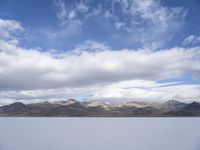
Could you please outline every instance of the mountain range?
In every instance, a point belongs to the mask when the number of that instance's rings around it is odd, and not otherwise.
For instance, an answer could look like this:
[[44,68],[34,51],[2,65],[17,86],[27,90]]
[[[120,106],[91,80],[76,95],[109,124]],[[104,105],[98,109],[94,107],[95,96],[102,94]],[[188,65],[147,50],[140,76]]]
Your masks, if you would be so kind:
[[0,116],[3,117],[61,117],[200,117],[200,103],[196,102],[189,103],[185,103],[175,100],[170,100],[166,102],[162,103],[140,102],[134,101],[119,103],[92,102],[82,101],[78,101],[74,99],[68,99],[70,100],[63,101],[49,102],[45,102],[26,104],[19,102],[13,103],[9,105],[1,106],[0,109]]

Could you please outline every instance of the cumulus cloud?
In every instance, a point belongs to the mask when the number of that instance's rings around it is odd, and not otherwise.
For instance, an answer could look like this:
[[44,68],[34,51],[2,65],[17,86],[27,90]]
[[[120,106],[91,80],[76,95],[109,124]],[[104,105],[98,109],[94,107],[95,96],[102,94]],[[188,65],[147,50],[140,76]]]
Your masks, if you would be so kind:
[[0,69],[0,81],[1,83],[0,88],[4,90],[9,89],[23,89],[58,88],[67,86],[69,87],[82,86],[94,84],[115,82],[123,80],[139,79],[152,80],[156,81],[160,80],[173,78],[181,76],[189,71],[192,73],[199,73],[199,67],[198,63],[200,54],[199,47],[188,49],[180,48],[168,49],[170,50],[156,51],[138,50],[138,51],[126,49],[118,51],[111,50],[93,51],[81,51],[81,47],[79,46],[81,53],[73,53],[73,50],[56,57],[51,52],[43,52],[33,49],[24,49],[11,44],[4,41],[0,41],[0,65],[2,66]]
[[[200,49],[199,47],[187,49],[181,48],[176,48],[162,51],[134,50],[125,49],[118,51],[107,49],[107,47],[102,44],[89,41],[76,47],[76,49],[56,56],[50,52],[44,52],[33,49],[25,49],[1,40],[0,43],[0,90],[1,88],[0,99],[4,100],[4,103],[22,100],[28,102],[43,100],[55,100],[72,97],[81,96],[87,96],[92,100],[108,99],[113,100],[119,99],[122,100],[146,100],[159,101],[168,99],[195,100],[199,98],[199,85],[175,85],[178,83],[173,83],[161,84],[157,82],[160,80],[177,78],[182,76],[183,74],[188,73],[195,75],[199,75],[200,69],[199,65]],[[91,47],[95,49],[98,47],[103,50],[91,51]],[[81,51],[82,48],[86,50]]]
[[187,45],[191,45],[200,44],[200,36],[190,35],[191,36],[187,36],[183,41],[182,44],[186,46]]
[[[200,57],[200,47],[186,48],[179,48],[165,49],[158,51],[153,51],[150,49],[128,49],[114,50],[105,43],[100,43],[92,41],[87,41],[78,45],[73,49],[69,51],[61,53],[56,53],[49,51],[23,48],[11,42],[4,37],[0,39],[0,99],[2,103],[24,100],[33,101],[51,99],[53,100],[79,96],[87,96],[91,99],[100,99],[153,100],[165,100],[174,98],[184,100],[199,99],[199,85],[186,85],[178,83],[159,83],[159,80],[179,78],[186,74],[192,75],[194,78],[199,79],[200,71],[200,67],[199,63]],[[12,37],[13,30],[7,30],[9,36]],[[20,29],[20,25],[16,30]]]

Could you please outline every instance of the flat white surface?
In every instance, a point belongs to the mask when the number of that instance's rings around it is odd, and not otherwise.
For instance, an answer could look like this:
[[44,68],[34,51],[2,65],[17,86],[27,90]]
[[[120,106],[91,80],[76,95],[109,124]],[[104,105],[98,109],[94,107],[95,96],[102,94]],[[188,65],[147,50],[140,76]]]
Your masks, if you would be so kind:
[[0,118],[0,150],[200,150],[200,118]]

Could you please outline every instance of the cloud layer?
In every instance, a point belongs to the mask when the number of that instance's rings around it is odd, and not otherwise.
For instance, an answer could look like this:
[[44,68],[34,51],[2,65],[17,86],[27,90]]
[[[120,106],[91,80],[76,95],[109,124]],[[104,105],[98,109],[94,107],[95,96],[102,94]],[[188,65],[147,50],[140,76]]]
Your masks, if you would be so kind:
[[[56,54],[48,52],[44,52],[33,49],[24,49],[16,46],[5,41],[0,41],[0,66],[2,66],[0,70],[1,74],[0,79],[1,84],[0,89],[5,90],[11,89],[14,90],[39,89],[69,87],[77,87],[95,84],[110,83],[119,81],[136,79],[157,81],[167,79],[179,78],[186,73],[198,77],[200,70],[199,60],[200,58],[200,51],[198,47],[188,49],[180,48],[175,48],[167,50],[157,51],[152,51],[147,49],[139,50],[134,50],[126,49],[118,51],[113,50],[91,51],[83,51],[86,45],[83,45],[83,49],[79,45],[80,51],[77,49],[61,54]],[[100,46],[100,48],[106,48],[97,42],[92,45]]]
[[[179,82],[170,82],[162,83],[163,80],[171,80],[181,78],[185,75],[191,76],[192,80],[196,79],[198,82],[200,75],[200,47],[183,48],[179,47],[155,51],[149,48],[135,49],[129,49],[113,50],[108,44],[91,41],[87,41],[66,52],[62,52],[55,50],[30,49],[24,48],[18,44],[19,42],[17,35],[24,30],[20,22],[13,20],[6,20],[0,19],[0,51],[0,104],[2,104],[20,100],[24,101],[51,100],[55,100],[73,97],[86,97],[91,100],[95,99],[98,100],[102,99],[111,100],[144,100],[161,101],[170,99],[193,100],[199,100],[200,96],[200,88],[199,84],[186,84]],[[86,12],[86,6],[80,5],[79,8]],[[118,28],[124,25],[120,23]],[[150,4],[145,4],[149,6]]]

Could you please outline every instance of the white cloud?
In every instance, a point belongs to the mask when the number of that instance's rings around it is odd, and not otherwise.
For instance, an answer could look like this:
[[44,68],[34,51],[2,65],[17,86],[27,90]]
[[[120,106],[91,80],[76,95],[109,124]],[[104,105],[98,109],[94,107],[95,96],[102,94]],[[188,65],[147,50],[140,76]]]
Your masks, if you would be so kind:
[[86,41],[80,44],[76,45],[74,50],[72,52],[75,54],[81,54],[83,52],[94,52],[92,53],[96,52],[99,52],[108,50],[112,49],[105,43],[101,43],[93,41],[88,41],[90,40]]
[[126,24],[123,22],[117,22],[116,21],[115,26],[117,29],[123,28]]
[[[93,3],[93,1],[88,1],[76,2],[73,4],[69,1],[65,2],[61,0],[56,1],[58,19],[63,23],[61,24],[66,24],[74,20],[80,21],[84,25],[85,21],[98,16],[98,22],[108,30],[116,30],[113,38],[120,37],[120,40],[123,40],[129,43],[139,43],[145,47],[149,47],[157,49],[161,47],[171,40],[174,32],[175,32],[183,25],[186,12],[182,7],[169,7],[165,6],[158,0],[123,0],[101,1]],[[121,29],[125,34],[121,34]],[[119,34],[120,36],[115,35]]]
[[[198,60],[194,57],[199,54],[199,48],[187,49],[182,49],[180,48],[155,52],[151,51],[147,53],[145,50],[139,51],[128,50],[116,51],[105,50],[101,51],[84,51],[78,55],[72,52],[63,54],[58,57],[54,57],[51,53],[38,51],[33,49],[26,50],[1,41],[0,66],[0,79],[1,85],[0,100],[4,99],[4,103],[21,100],[29,102],[44,100],[58,100],[71,97],[82,96],[90,96],[92,100],[103,99],[110,99],[137,100],[144,101],[148,100],[157,101],[162,101],[170,99],[191,100],[197,100],[199,97],[200,89],[199,85],[176,85],[177,83],[158,84],[156,80],[177,77],[181,76],[185,72],[193,73],[193,66],[198,66]],[[200,68],[194,71],[200,73]]]
[[61,24],[63,24],[63,21],[64,23],[67,16],[68,13],[66,9],[64,1],[60,0],[55,0],[54,2],[56,7],[58,8],[56,13],[57,17]]
[[[53,100],[79,96],[88,96],[92,99],[115,99],[154,100],[166,100],[171,99],[192,100],[196,100],[200,98],[200,89],[199,85],[176,85],[180,83],[170,83],[162,84],[157,82],[160,80],[178,78],[185,74],[192,75],[194,78],[199,79],[200,73],[200,66],[199,62],[200,58],[200,47],[186,48],[179,48],[165,49],[158,51],[153,51],[149,49],[140,49],[136,50],[132,49],[128,49],[114,50],[104,43],[100,43],[92,41],[86,41],[85,43],[77,45],[73,50],[64,53],[56,54],[54,52],[34,49],[25,49],[15,44],[12,40],[15,40],[15,36],[12,33],[22,27],[18,25],[15,30],[7,29],[7,37],[0,38],[0,103],[11,102],[21,100],[36,101],[49,99]],[[14,37],[8,40],[6,39],[13,36]],[[6,28],[13,28],[11,26]]]
[[[44,101],[48,100],[49,101],[65,100],[74,97],[78,97],[82,100],[99,101],[111,101],[115,102],[124,101],[132,101],[130,100],[139,101],[146,101],[163,102],[172,99],[180,100],[184,102],[193,101],[199,101],[200,95],[200,85],[194,85],[175,83],[167,83],[165,84],[147,80],[128,80],[126,81],[121,81],[110,84],[106,84],[92,85],[84,87],[65,88],[53,89],[34,90],[8,91],[0,91],[0,104],[6,104],[11,103],[16,101],[20,101],[26,103]],[[83,97],[87,97],[86,99]]]
[[154,0],[133,0],[129,1],[125,0],[119,0],[121,1],[116,1],[116,3],[120,3],[122,7],[122,12],[127,15],[130,19],[130,23],[125,26],[126,29],[133,35],[131,41],[136,40],[142,43],[142,44],[149,45],[152,43],[155,45],[155,41],[159,43],[157,45],[161,46],[166,43],[163,42],[169,41],[172,35],[171,33],[176,31],[183,23],[186,13],[181,7],[177,7],[171,8],[161,5],[160,1]]
[[41,31],[52,43],[61,39],[65,39],[78,34],[81,33],[82,26],[82,22],[77,16],[79,15],[78,12],[85,12],[87,8],[87,6],[83,3],[77,3],[76,6],[78,8],[73,8],[70,4],[66,4],[65,1],[61,0],[54,0],[55,10],[56,8],[56,14],[59,24],[58,23],[59,27],[57,29],[53,28],[46,28]]
[[54,28],[50,28],[39,30],[41,34],[42,32],[44,36],[45,34],[45,37],[49,39],[50,42],[59,42],[60,39],[63,39],[68,38],[72,36],[76,35],[81,32],[81,28],[82,24],[81,22],[77,20],[74,20],[70,22],[65,26],[59,27],[59,28],[55,30]]
[[191,35],[189,36],[188,36],[184,39],[182,44],[185,45],[191,45],[189,44],[193,45],[196,44],[200,44],[200,36]]
[[86,13],[88,11],[89,7],[86,3],[80,2],[75,3],[75,5],[73,5],[73,4],[69,2],[66,5],[65,1],[61,0],[54,0],[54,3],[56,7],[56,15],[61,25],[67,25],[71,22],[76,21],[80,21],[78,17],[79,14],[80,16],[80,13]]
[[19,32],[17,31],[22,31],[23,29],[23,28],[20,23],[21,22],[18,22],[14,20],[5,20],[0,18],[0,39],[6,40],[10,40],[9,41],[16,44],[17,43],[17,39],[15,35],[17,33]]
[[140,80],[130,80],[128,81],[123,81],[116,83],[112,84],[101,89],[92,96],[92,99],[96,100],[96,99],[100,100],[104,99],[116,101],[116,99],[120,100],[124,100],[145,101],[149,101],[160,102],[167,101],[171,99],[174,99],[184,101],[192,101],[194,100],[199,101],[200,95],[200,86],[198,85],[182,85],[172,84],[174,83],[168,85],[160,84],[152,81]]
[[89,8],[90,7],[86,4],[82,2],[80,2],[76,4],[76,7],[78,11],[83,12],[87,12]]
[[75,18],[76,14],[74,10],[73,10],[69,12],[68,15],[68,19],[70,20],[74,18]]
[[[85,50],[81,52],[81,45],[76,48],[75,51],[71,51],[63,54],[54,56],[54,54],[49,52],[44,52],[33,49],[24,49],[1,40],[0,43],[0,67],[0,86],[1,90],[12,89],[16,90],[21,89],[42,89],[68,87],[80,87],[88,85],[117,82],[125,80],[130,80],[137,79],[158,81],[159,80],[181,77],[184,73],[189,73],[197,76],[200,71],[199,63],[200,51],[199,47],[187,49],[181,48],[175,48],[167,50],[159,51],[137,50],[138,51],[126,49],[118,51],[106,49],[106,46],[98,45],[97,43],[82,45]],[[99,51],[92,51],[86,46],[91,46]]]

